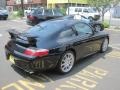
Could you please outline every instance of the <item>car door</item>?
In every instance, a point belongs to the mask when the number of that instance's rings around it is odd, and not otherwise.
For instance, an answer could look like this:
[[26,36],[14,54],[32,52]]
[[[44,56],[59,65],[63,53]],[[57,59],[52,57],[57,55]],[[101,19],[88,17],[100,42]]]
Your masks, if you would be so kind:
[[76,53],[78,57],[77,56],[78,59],[82,57],[80,56],[84,57],[92,53],[93,47],[94,47],[92,41],[90,37],[92,37],[94,35],[93,32],[93,31],[90,27],[90,26],[84,23],[79,23],[75,24],[73,28],[76,30],[78,34],[76,38],[76,42],[74,44],[75,50],[76,48],[77,53]]
[[60,35],[56,35],[58,36],[57,43],[61,44],[63,46],[68,46],[72,45],[76,37],[76,35],[72,28],[73,27],[67,27],[65,28],[63,29],[65,30],[61,30],[59,34]]
[[[77,36],[75,32],[72,28],[73,27],[69,28],[66,28],[59,33],[60,34],[56,36],[58,36],[57,42],[59,46],[60,45],[62,48],[60,49],[64,51],[70,49],[74,49],[76,52],[78,45],[76,44],[77,42]],[[81,58],[83,54],[81,53],[79,53],[79,55]],[[82,48],[81,46],[81,51],[83,51]],[[76,54],[76,56],[77,56],[77,55]]]

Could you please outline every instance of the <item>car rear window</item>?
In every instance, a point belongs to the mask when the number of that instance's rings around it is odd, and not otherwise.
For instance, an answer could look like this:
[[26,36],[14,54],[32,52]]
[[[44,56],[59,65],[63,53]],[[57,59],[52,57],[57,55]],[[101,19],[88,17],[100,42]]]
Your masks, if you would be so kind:
[[52,9],[45,9],[44,11],[44,15],[51,16],[53,15]]
[[25,33],[27,33],[31,34],[37,36],[35,35],[42,37],[46,37],[52,35],[57,32],[57,31],[61,29],[61,25],[58,26],[58,22],[54,22],[54,21],[49,23],[49,21],[45,22],[44,22],[37,25],[33,27],[29,30]]
[[31,11],[32,16],[33,14],[37,14],[42,15],[43,13],[43,9],[41,8],[37,9],[35,9]]

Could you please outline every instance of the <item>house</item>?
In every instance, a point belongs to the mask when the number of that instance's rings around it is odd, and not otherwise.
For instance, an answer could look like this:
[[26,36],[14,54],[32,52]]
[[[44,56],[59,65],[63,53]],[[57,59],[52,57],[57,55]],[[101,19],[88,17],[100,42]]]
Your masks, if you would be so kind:
[[6,0],[0,0],[0,7],[5,8],[6,6]]
[[[23,0],[24,2],[24,7],[25,9],[29,7],[35,7],[40,6],[53,8],[56,7],[61,7],[62,6],[67,7],[68,5],[72,6],[79,5],[83,5],[81,6],[87,5],[87,0]],[[21,0],[7,0],[7,6],[13,8],[13,10],[18,10],[21,6]]]

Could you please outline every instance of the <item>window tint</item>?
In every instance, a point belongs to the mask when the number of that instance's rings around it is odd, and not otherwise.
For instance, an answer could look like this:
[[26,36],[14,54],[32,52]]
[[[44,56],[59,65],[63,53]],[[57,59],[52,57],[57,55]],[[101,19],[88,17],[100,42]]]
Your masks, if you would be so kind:
[[42,15],[43,11],[43,9],[40,9],[36,12],[40,15]]
[[82,12],[82,9],[80,8],[75,8],[75,12]]
[[46,9],[44,12],[45,15],[49,16],[53,15],[52,9]]
[[59,34],[59,38],[70,38],[74,36],[75,36],[75,34],[72,29],[68,29],[63,31]]
[[84,9],[83,12],[90,13],[95,13],[94,9],[90,8],[86,9]]
[[61,12],[59,11],[61,10],[56,10],[58,9],[54,10],[53,9],[54,15],[59,16],[63,16]]
[[75,25],[75,28],[79,34],[92,34],[93,33],[91,28],[86,24],[82,23],[79,23]]
[[89,13],[88,9],[84,9],[83,12],[88,13]]
[[31,14],[37,14],[42,15],[43,11],[43,9],[35,9],[31,11]]

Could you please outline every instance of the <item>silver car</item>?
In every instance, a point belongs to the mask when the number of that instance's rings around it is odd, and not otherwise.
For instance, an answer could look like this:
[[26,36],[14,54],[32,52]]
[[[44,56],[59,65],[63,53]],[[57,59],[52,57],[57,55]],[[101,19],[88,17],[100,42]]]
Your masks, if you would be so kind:
[[7,10],[0,7],[0,21],[2,19],[3,20],[7,20],[8,16],[8,11]]

